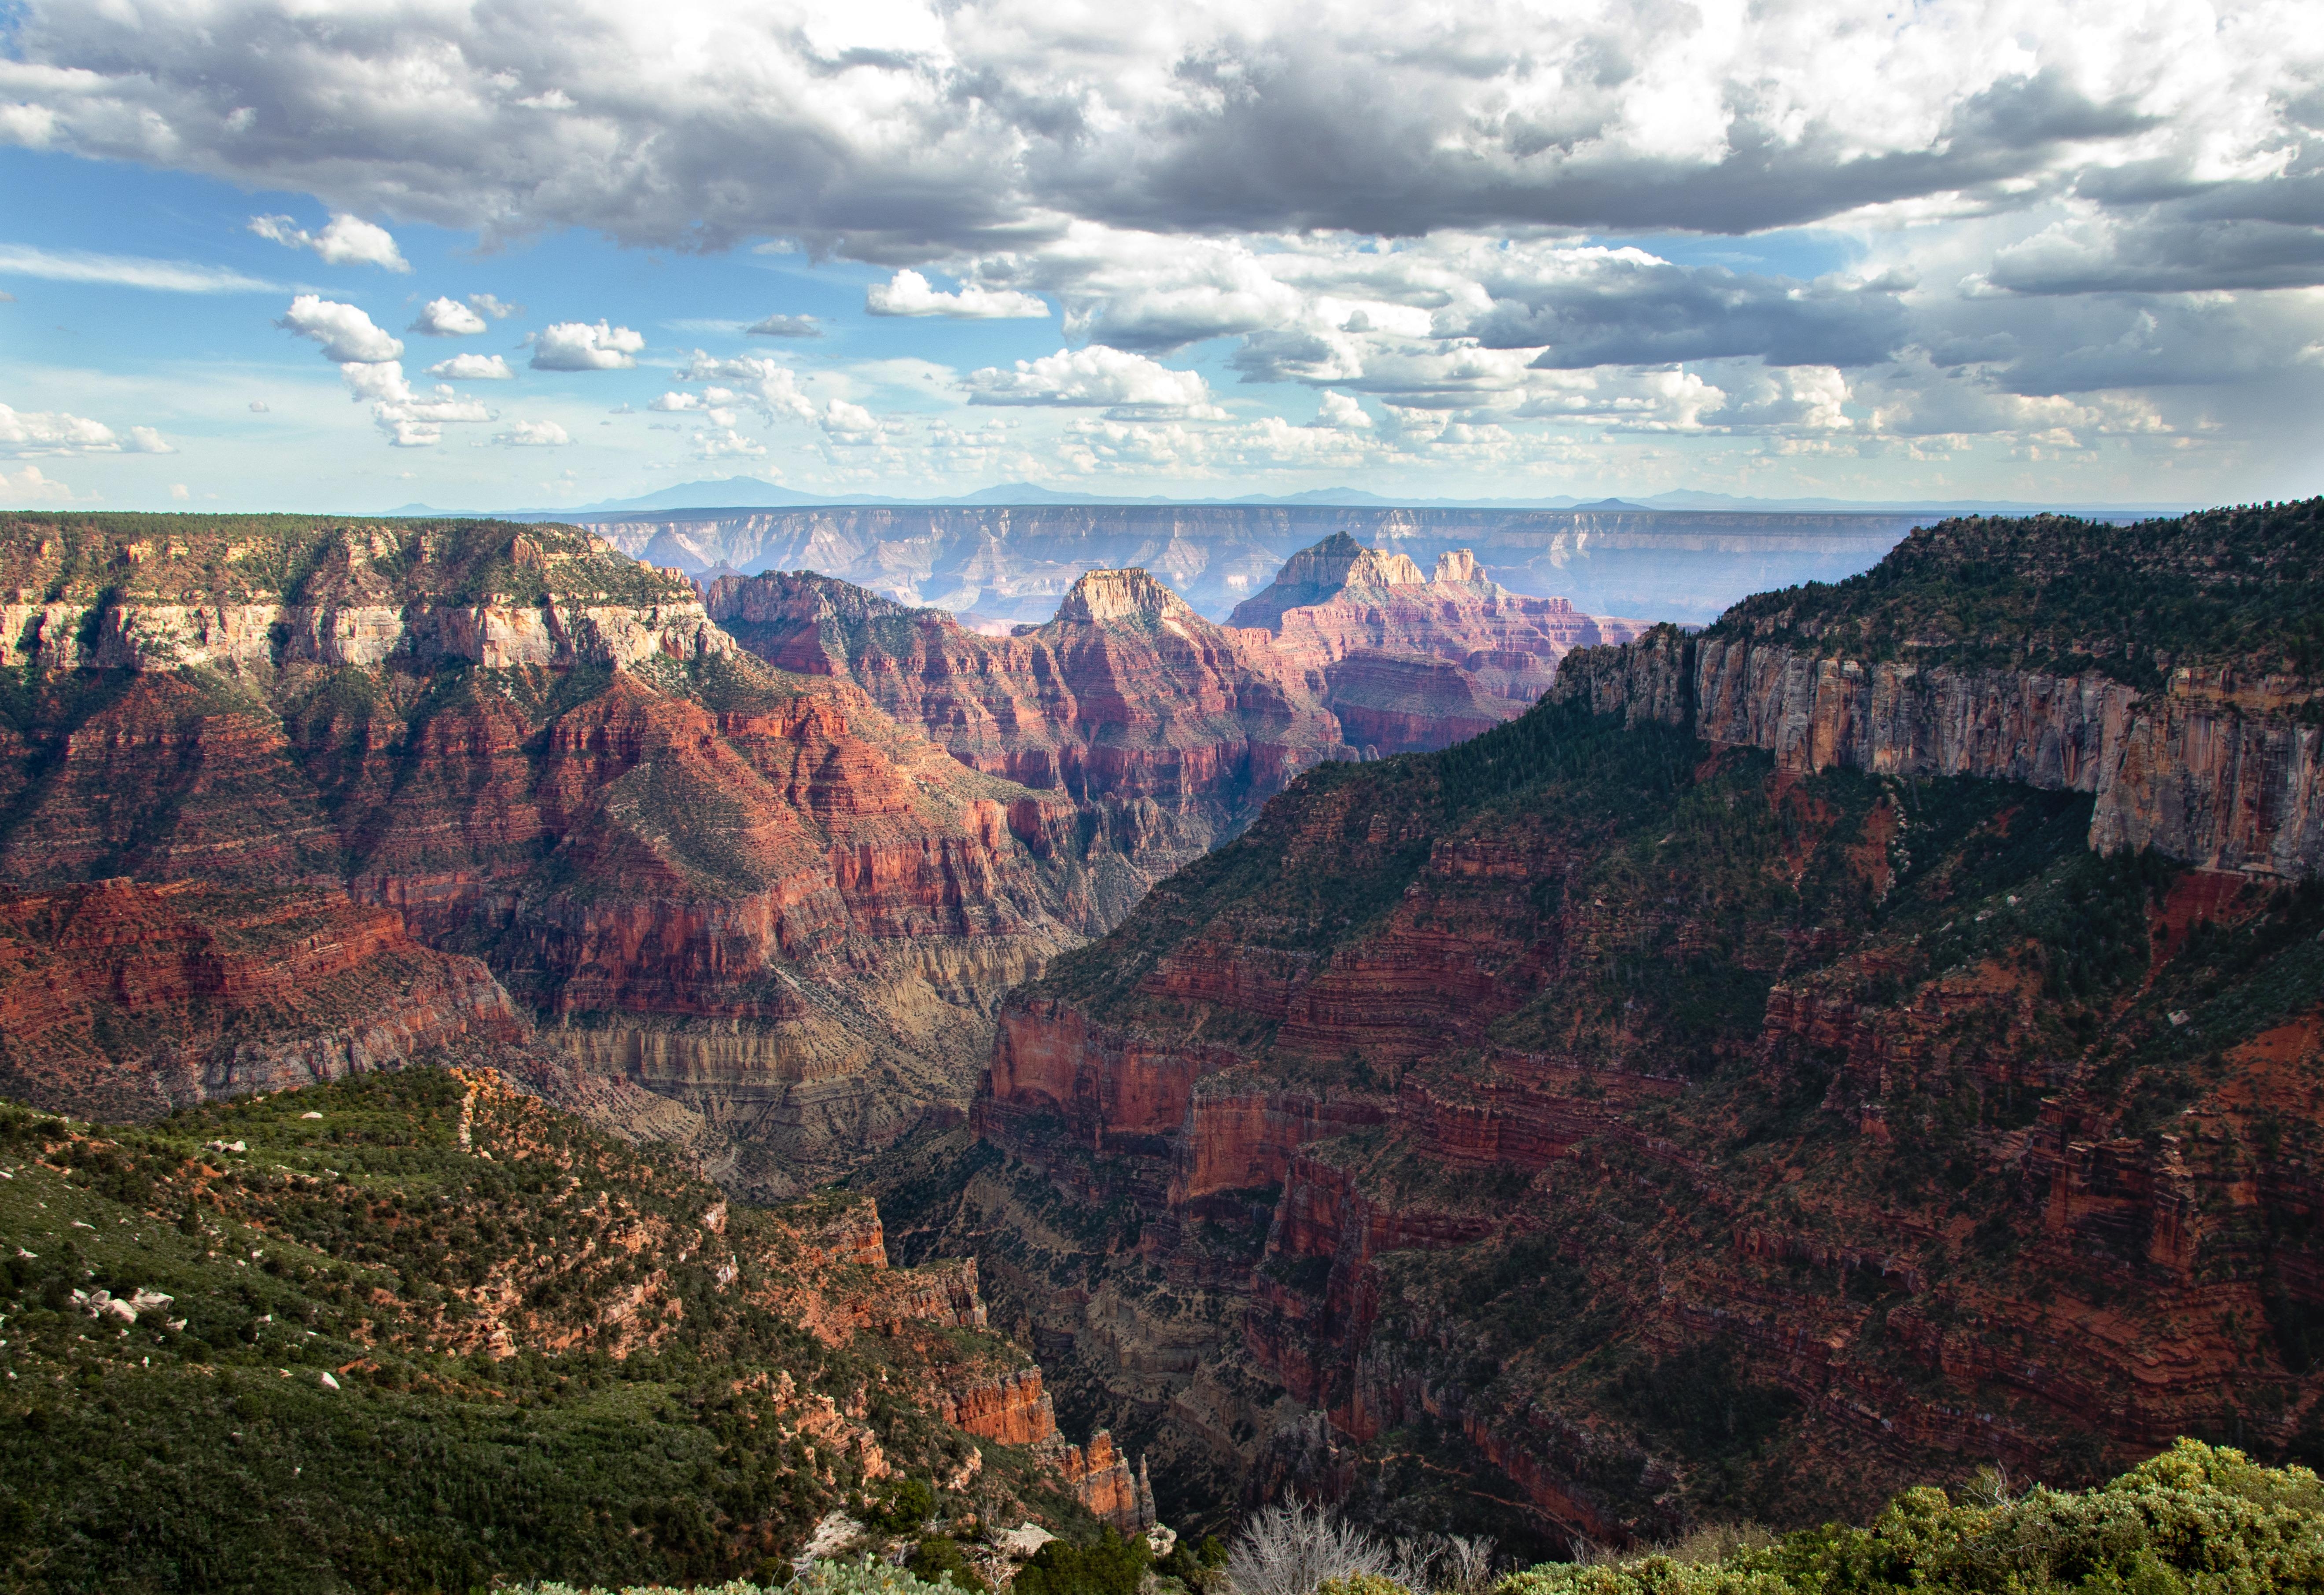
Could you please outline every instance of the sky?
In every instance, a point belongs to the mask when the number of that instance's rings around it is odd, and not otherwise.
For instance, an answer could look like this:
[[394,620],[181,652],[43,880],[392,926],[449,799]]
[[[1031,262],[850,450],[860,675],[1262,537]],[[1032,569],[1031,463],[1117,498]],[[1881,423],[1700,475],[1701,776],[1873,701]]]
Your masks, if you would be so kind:
[[1254,0],[1144,7],[1055,0],[0,0],[0,507],[378,511],[410,502],[478,511],[579,505],[712,477],[751,476],[813,493],[941,496],[1016,481],[1102,495],[1235,496],[1344,485],[1416,499],[1642,495],[1680,489],[1770,497],[2195,504],[2324,492],[2324,17],[2312,0],[2229,5],[2190,0]]

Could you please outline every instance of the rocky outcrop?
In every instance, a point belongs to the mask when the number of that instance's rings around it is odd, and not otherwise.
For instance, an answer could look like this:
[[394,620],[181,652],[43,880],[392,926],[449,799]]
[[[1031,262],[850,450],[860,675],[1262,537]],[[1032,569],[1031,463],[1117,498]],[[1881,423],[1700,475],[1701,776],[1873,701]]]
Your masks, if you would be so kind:
[[401,1065],[466,1038],[516,1042],[529,1031],[526,1021],[480,961],[430,950],[410,936],[396,914],[352,902],[339,890],[231,891],[185,881],[156,886],[120,879],[0,898],[0,1065],[10,1096],[84,1117],[137,1120],[217,1097],[282,1090]]
[[1029,1368],[998,1374],[962,1385],[944,1388],[937,1394],[939,1411],[946,1421],[982,1439],[1008,1444],[1040,1445],[1057,1436],[1051,1398],[1043,1388],[1041,1369]]
[[2241,680],[2226,671],[2181,667],[2156,690],[2140,690],[2095,668],[2070,676],[1823,657],[1812,650],[1715,634],[1690,640],[1665,632],[1648,642],[1572,657],[1555,695],[1629,720],[1692,727],[1706,742],[1769,750],[1782,768],[1806,772],[1838,766],[1902,777],[1971,776],[2094,795],[2090,844],[2102,853],[2146,848],[2201,866],[2304,879],[2324,872],[2324,728],[2296,716],[2308,694],[2285,679]]
[[1638,623],[1587,616],[1563,598],[1523,598],[1487,578],[1469,549],[1442,552],[1433,578],[1425,582],[1410,559],[1363,548],[1343,534],[1294,557],[1269,588],[1237,607],[1231,624],[1266,630],[1273,655],[1336,714],[1349,742],[1379,754],[1432,751],[1468,739],[1515,715],[1548,688],[1563,657],[1574,647],[1623,641],[1644,630]]
[[1086,1447],[1064,1445],[1056,1452],[1054,1463],[1070,1492],[1099,1519],[1128,1535],[1152,1526],[1157,1519],[1150,1484],[1145,1482],[1143,1464],[1134,1475],[1105,1429],[1096,1431]]
[[1490,693],[1477,676],[1445,659],[1364,650],[1343,657],[1324,669],[1325,698],[1349,742],[1371,755],[1434,751],[1480,734],[1522,714],[1526,704],[1517,697]]

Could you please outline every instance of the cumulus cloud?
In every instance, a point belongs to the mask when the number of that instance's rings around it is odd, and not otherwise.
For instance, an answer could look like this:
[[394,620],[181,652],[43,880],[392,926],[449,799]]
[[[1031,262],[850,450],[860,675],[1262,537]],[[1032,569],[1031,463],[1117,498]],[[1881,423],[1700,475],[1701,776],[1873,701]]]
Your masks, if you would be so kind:
[[178,452],[155,428],[142,425],[130,427],[130,439],[124,447],[125,452],[153,455],[167,455]]
[[513,373],[501,355],[461,353],[428,367],[429,374],[442,379],[456,381],[487,381],[513,380]]
[[1223,415],[1212,401],[1207,383],[1198,372],[1172,370],[1148,357],[1097,344],[1079,350],[1063,350],[1033,361],[1017,361],[1011,369],[987,367],[973,372],[963,382],[972,404],[1106,407],[1132,415],[1203,417]]
[[835,398],[828,401],[818,420],[826,436],[834,442],[859,446],[868,446],[881,442],[885,432],[881,421],[865,407]]
[[510,429],[493,435],[491,440],[496,444],[507,447],[556,447],[569,444],[569,436],[561,425],[549,421],[521,421],[514,422]]
[[1050,314],[1048,306],[1034,295],[1009,290],[991,290],[971,283],[955,291],[938,291],[917,271],[899,270],[887,284],[875,284],[867,290],[865,309],[871,315],[885,317],[939,317],[962,319],[1042,318]]
[[1650,364],[1748,355],[1776,364],[1863,365],[1887,359],[1907,337],[1906,318],[1895,284],[1834,278],[1810,282],[1710,267],[1680,266],[1637,249],[1590,248],[1512,254],[1510,270],[1485,274],[1480,283],[1490,300],[1480,314],[1454,309],[1438,318],[1443,328],[1473,336],[1486,347],[1541,349],[1536,363],[1545,368],[1574,369],[1602,364]]
[[642,334],[601,321],[594,325],[576,322],[556,323],[543,329],[533,340],[530,365],[535,369],[549,371],[589,371],[631,368],[636,364],[635,355],[645,347]]
[[320,233],[310,233],[297,226],[292,217],[275,215],[254,217],[247,223],[251,232],[289,247],[310,249],[327,264],[367,264],[406,274],[411,270],[388,230],[348,214],[337,214]]
[[364,311],[354,305],[325,300],[312,293],[297,296],[276,326],[321,344],[323,357],[342,364],[376,364],[399,360],[403,351],[403,344],[377,327]]
[[[770,419],[783,419],[809,421],[816,419],[816,407],[800,388],[796,372],[770,358],[751,355],[719,360],[697,349],[677,374],[679,381],[715,384],[704,396],[706,403],[718,404],[739,401],[748,403]],[[672,392],[655,401],[655,409],[694,408],[691,402],[664,403],[664,400],[691,401],[694,396]]]
[[739,433],[730,427],[714,431],[705,431],[696,436],[696,456],[706,460],[764,456],[767,451],[765,445]]
[[1322,393],[1314,425],[1343,431],[1369,429],[1374,426],[1373,419],[1354,399],[1336,392],[1326,390]]
[[28,466],[14,474],[0,470],[0,499],[21,504],[39,504],[73,502],[74,495],[67,484],[47,476],[37,466]]
[[469,308],[496,321],[523,313],[524,306],[502,301],[487,291],[469,295],[467,300]]
[[493,412],[479,402],[461,397],[447,384],[438,383],[430,394],[422,395],[411,387],[399,362],[348,363],[341,365],[342,377],[357,402],[370,401],[374,420],[394,447],[428,447],[440,442],[443,424],[484,423],[494,419]]
[[254,400],[249,402],[247,407],[250,412],[263,414],[270,412],[270,406],[263,401]]
[[64,412],[23,412],[0,403],[0,449],[17,457],[118,451],[121,446],[118,437],[104,423]]
[[473,336],[486,331],[486,321],[474,309],[448,297],[440,297],[429,301],[407,330],[427,336],[440,337]]
[[749,335],[781,337],[816,337],[823,336],[823,330],[816,318],[810,315],[771,314],[744,328]]

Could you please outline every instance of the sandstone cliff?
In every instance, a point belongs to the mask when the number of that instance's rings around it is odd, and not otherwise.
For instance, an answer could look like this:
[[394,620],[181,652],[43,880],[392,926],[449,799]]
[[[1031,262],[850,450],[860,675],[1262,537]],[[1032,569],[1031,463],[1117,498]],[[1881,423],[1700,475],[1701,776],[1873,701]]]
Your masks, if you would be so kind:
[[[1878,573],[1831,592],[1754,599],[1696,640],[1662,632],[1646,645],[1575,657],[1556,692],[1601,712],[1692,727],[1709,742],[1768,749],[1781,768],[1805,772],[1836,766],[1913,777],[1965,775],[2095,795],[2090,844],[2103,853],[2149,848],[2200,866],[2305,880],[2324,871],[2324,692],[2297,613],[2324,596],[2311,547],[2319,537],[2312,504],[2252,517],[2226,558],[2211,517],[2121,531],[2037,521],[1999,547],[1983,523],[1951,523],[1915,533]],[[1986,586],[1955,634],[1943,629],[1934,612],[1966,569]],[[2139,606],[2107,585],[2144,578],[2155,595]],[[2107,592],[2113,604],[2080,615],[2074,590]]]
[[391,1066],[466,1037],[518,1041],[530,1026],[477,959],[432,951],[410,936],[398,915],[352,902],[337,890],[231,890],[183,881],[153,887],[118,878],[46,891],[0,896],[0,1071],[7,1095],[39,1105],[114,1120],[141,1119],[217,1096],[284,1089]]
[[1628,641],[1646,630],[1641,623],[1585,615],[1563,598],[1525,598],[1488,578],[1470,549],[1443,550],[1427,581],[1410,559],[1366,549],[1343,534],[1295,556],[1268,589],[1237,607],[1231,624],[1267,631],[1272,653],[1336,715],[1350,742],[1384,753],[1433,751],[1463,740],[1516,715],[1547,690],[1563,657],[1574,648]]

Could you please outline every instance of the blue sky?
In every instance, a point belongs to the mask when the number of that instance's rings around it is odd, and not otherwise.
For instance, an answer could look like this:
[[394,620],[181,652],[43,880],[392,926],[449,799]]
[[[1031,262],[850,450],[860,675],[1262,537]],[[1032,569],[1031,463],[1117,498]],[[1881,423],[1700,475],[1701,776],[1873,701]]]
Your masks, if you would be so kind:
[[[816,493],[956,493],[1010,480],[1107,494],[1281,493],[1339,484],[1425,498],[1716,493],[2183,503],[2324,490],[2315,420],[2324,396],[2324,60],[2295,6],[1923,5],[1872,25],[1856,5],[1488,6],[1437,17],[1386,48],[1387,8],[1235,5],[1135,18],[1051,6],[620,5],[289,5],[283,0],[27,0],[0,24],[0,504],[377,510],[412,501],[482,510],[578,503],[742,474]],[[451,337],[410,330],[440,300],[465,309]],[[810,318],[816,337],[753,336],[768,317]]]

